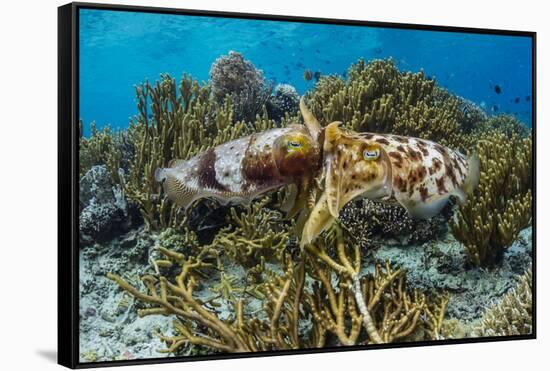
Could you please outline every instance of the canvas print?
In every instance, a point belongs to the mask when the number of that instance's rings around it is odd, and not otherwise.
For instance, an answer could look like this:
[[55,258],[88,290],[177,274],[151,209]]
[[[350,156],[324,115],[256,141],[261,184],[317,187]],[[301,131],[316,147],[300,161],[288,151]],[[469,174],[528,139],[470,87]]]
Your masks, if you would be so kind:
[[519,35],[417,29],[136,11],[79,8],[79,307],[78,348],[80,363],[312,349],[343,349],[347,347],[501,337],[532,334],[533,182],[533,104],[532,37]]

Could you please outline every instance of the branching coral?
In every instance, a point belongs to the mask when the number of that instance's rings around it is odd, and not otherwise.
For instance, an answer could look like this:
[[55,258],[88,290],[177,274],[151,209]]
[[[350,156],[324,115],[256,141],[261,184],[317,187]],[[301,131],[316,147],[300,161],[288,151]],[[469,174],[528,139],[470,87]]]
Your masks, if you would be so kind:
[[480,321],[480,323],[474,330],[474,335],[479,337],[490,336],[499,336],[524,335],[531,334],[533,325],[532,318],[533,305],[532,300],[532,273],[530,268],[526,273],[519,277],[517,286],[505,295],[503,299],[487,310]]
[[[160,271],[159,276],[147,275],[142,278],[144,292],[121,277],[110,273],[108,277],[118,283],[121,288],[148,306],[138,312],[140,316],[158,314],[174,316],[175,336],[161,336],[168,346],[165,352],[175,352],[189,344],[199,345],[215,351],[234,352],[321,347],[328,342],[343,345],[391,342],[409,340],[417,329],[425,328],[428,335],[435,339],[444,315],[445,305],[438,306],[439,311],[434,310],[424,294],[417,291],[410,293],[405,289],[405,275],[399,270],[392,270],[387,262],[384,270],[379,265],[373,275],[360,275],[361,263],[360,248],[346,243],[340,229],[336,228],[316,245],[307,245],[305,254],[296,262],[289,253],[282,253],[279,269],[269,269],[265,266],[257,266],[249,269],[262,276],[254,287],[238,288],[238,282],[231,280],[216,288],[217,298],[224,295],[232,298],[233,312],[223,315],[217,311],[215,299],[201,300],[196,292],[206,277],[220,271],[223,280],[224,271],[223,254],[211,245],[202,247],[198,254],[185,255],[162,247],[157,248],[164,257],[154,262]],[[248,309],[251,304],[246,298],[247,292],[261,301],[262,313],[253,313]],[[174,279],[167,278],[163,272],[176,275]]]
[[261,258],[267,260],[274,258],[279,261],[281,260],[289,239],[290,232],[281,221],[282,217],[282,213],[266,208],[267,204],[271,201],[269,197],[264,198],[246,207],[244,211],[238,213],[236,208],[232,208],[229,220],[231,225],[226,228],[216,236],[212,244],[213,246],[222,251],[233,260],[246,267],[250,267],[258,264]]
[[99,131],[94,123],[90,123],[90,133],[89,137],[83,136],[82,122],[80,122],[79,161],[79,172],[81,177],[95,165],[106,165],[111,173],[113,180],[118,180],[118,170],[120,166],[122,155],[121,145],[122,141],[122,133],[115,133],[110,127],[106,127]]
[[435,80],[426,78],[423,72],[415,73],[401,73],[391,60],[375,60],[367,63],[363,59],[349,68],[347,81],[335,76],[322,77],[316,85],[308,103],[316,117],[326,124],[335,121],[341,121],[350,128],[359,132],[366,131],[388,133],[427,138],[453,148],[467,148],[469,142],[459,120],[465,118],[462,102],[436,87]]
[[492,266],[500,261],[506,248],[510,246],[517,237],[520,231],[531,223],[532,213],[532,141],[530,137],[522,139],[515,132],[510,138],[499,132],[495,132],[486,139],[478,144],[477,151],[480,157],[481,169],[480,185],[464,205],[460,206],[456,215],[450,224],[450,229],[457,240],[464,244],[470,262],[478,266]]

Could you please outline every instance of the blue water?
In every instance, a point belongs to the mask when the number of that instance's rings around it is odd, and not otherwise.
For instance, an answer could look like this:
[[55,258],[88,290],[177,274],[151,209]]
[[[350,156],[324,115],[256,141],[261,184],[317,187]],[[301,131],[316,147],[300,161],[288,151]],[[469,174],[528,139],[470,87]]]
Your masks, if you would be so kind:
[[342,73],[359,58],[370,59],[392,57],[402,71],[418,71],[422,68],[428,76],[434,76],[440,85],[484,107],[488,113],[510,113],[531,127],[532,99],[532,68],[531,39],[527,37],[454,33],[433,31],[401,30],[397,29],[255,20],[228,19],[209,17],[80,9],[80,115],[86,126],[93,120],[99,127],[110,125],[116,128],[125,128],[136,111],[135,85],[147,79],[154,81],[165,71],[178,78],[184,73],[190,73],[200,81],[207,81],[210,67],[216,58],[233,50],[241,53],[275,83],[290,83],[302,94],[308,87],[303,78],[304,69],[319,71],[323,74]]

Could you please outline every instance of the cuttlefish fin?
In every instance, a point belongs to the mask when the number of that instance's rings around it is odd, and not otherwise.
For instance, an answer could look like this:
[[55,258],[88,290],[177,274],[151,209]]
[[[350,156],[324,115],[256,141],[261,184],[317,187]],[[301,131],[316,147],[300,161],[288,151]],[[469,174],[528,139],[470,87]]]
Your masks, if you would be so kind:
[[410,200],[398,200],[401,205],[405,208],[410,216],[414,218],[421,219],[428,219],[436,215],[444,208],[447,203],[449,199],[450,194],[449,194],[433,199],[426,202],[414,202]]
[[468,174],[462,187],[460,188],[467,194],[471,194],[479,184],[480,176],[480,160],[478,155],[475,151],[468,157]]
[[318,139],[321,132],[322,128],[318,121],[307,107],[305,103],[303,95],[300,100],[300,111],[304,120],[306,126],[311,136],[316,140]]
[[323,193],[314,208],[311,212],[303,228],[300,246],[303,249],[305,245],[309,244],[315,240],[322,232],[332,224],[335,219],[329,211],[327,201],[326,193]]
[[154,172],[155,180],[159,182],[163,182],[164,193],[178,205],[186,209],[196,200],[201,197],[198,191],[189,187],[174,174],[174,169],[164,168],[159,168]]

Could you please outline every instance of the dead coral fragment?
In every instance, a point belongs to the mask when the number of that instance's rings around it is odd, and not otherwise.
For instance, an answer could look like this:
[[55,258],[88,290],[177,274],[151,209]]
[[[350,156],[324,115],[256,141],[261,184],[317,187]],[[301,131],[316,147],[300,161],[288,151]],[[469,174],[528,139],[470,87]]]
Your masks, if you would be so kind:
[[532,175],[532,141],[530,137],[522,139],[515,133],[510,138],[499,132],[495,132],[479,144],[477,150],[480,158],[481,168],[480,184],[474,193],[464,205],[460,206],[455,218],[450,224],[450,229],[457,240],[464,244],[469,261],[477,266],[492,266],[500,262],[505,249],[517,239],[519,232],[531,223],[532,213]]
[[532,333],[532,271],[529,269],[526,273],[519,278],[517,286],[505,295],[502,300],[487,310],[483,316],[478,327],[474,328],[474,335],[479,337],[492,336],[526,335]]

